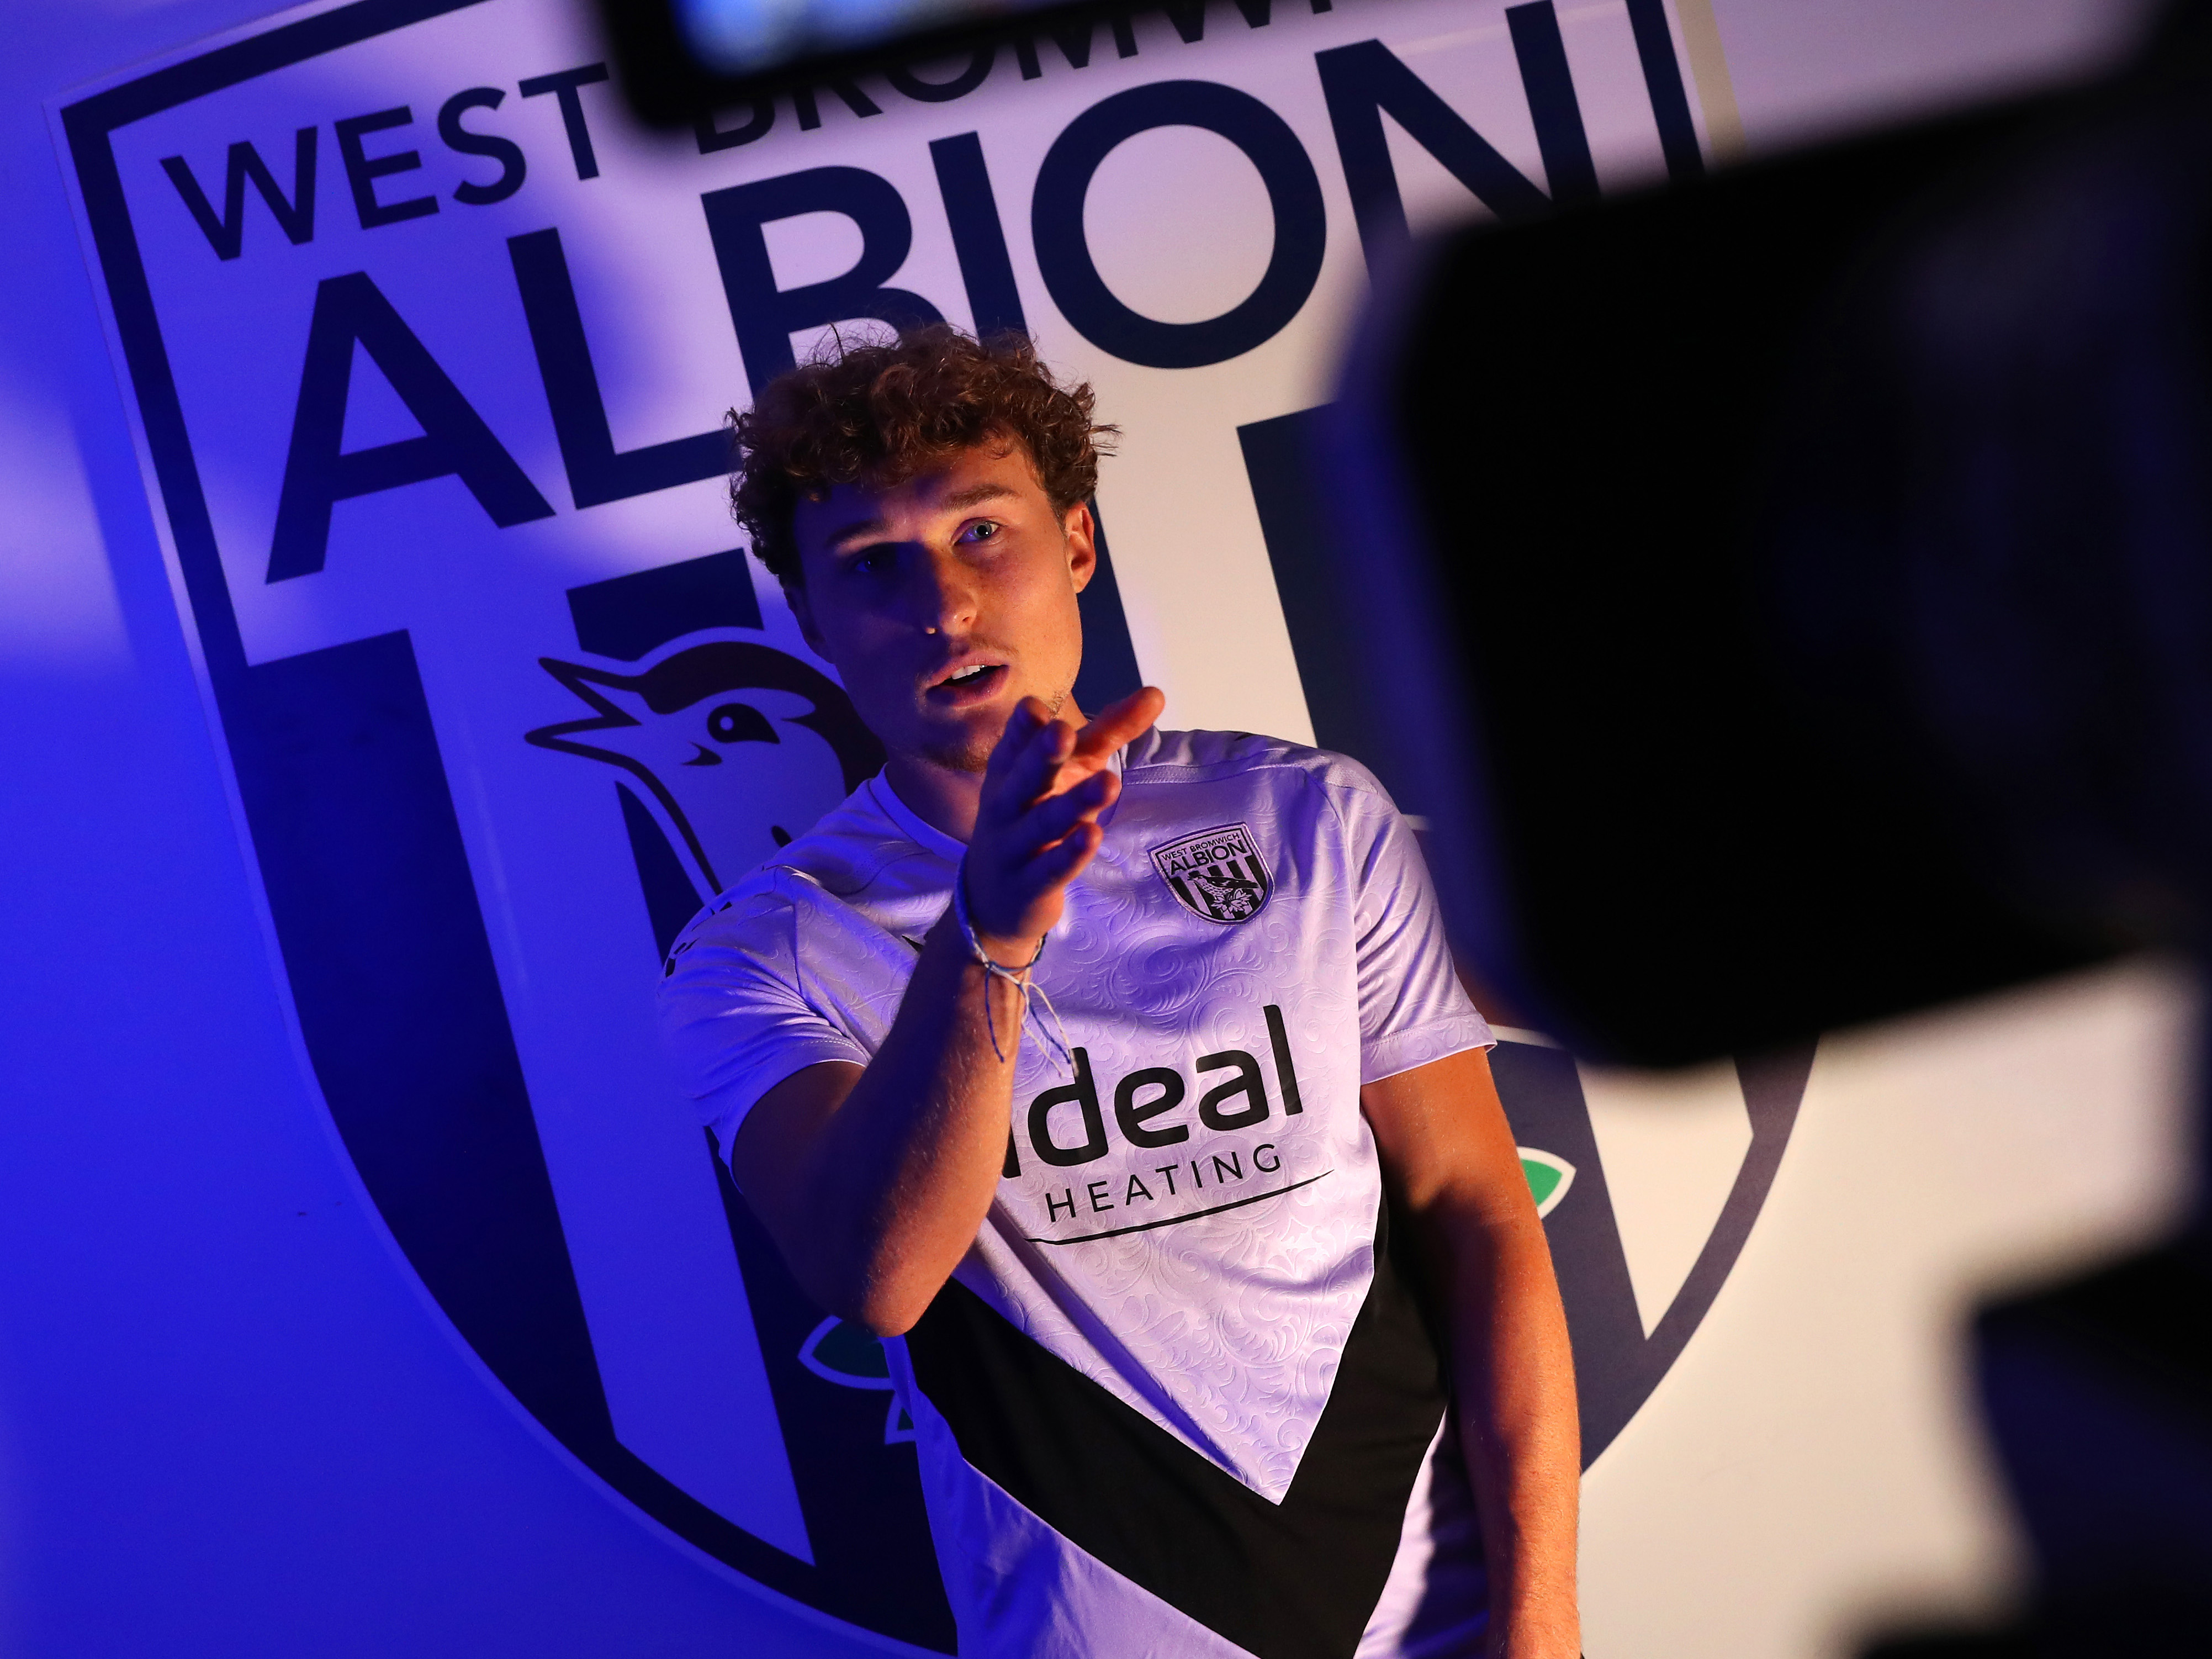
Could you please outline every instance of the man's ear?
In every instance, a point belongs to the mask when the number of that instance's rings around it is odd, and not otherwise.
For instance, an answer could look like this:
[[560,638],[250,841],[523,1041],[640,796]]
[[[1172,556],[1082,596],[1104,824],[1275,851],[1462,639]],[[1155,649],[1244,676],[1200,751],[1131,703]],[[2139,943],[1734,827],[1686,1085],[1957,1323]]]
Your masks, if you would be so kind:
[[1096,522],[1088,503],[1078,503],[1068,509],[1064,518],[1064,531],[1073,586],[1077,592],[1084,591],[1097,572]]

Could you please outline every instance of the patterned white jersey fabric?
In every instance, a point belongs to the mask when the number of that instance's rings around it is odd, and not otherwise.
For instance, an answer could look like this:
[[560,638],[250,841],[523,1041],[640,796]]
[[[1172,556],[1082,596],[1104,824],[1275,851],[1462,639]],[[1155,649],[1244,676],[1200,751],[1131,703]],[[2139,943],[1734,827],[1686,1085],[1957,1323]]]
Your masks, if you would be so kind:
[[[1313,1619],[1214,1606],[1211,1580],[1143,1538],[1139,1510],[1163,1503],[1208,1512],[1151,1517],[1166,1534],[1241,1507],[1263,1529],[1328,1500],[1316,1481],[1370,1491],[1345,1405],[1310,1458],[1359,1322],[1362,1374],[1390,1376],[1375,1329],[1392,1287],[1376,1267],[1382,1183],[1358,1087],[1493,1040],[1456,982],[1419,848],[1378,783],[1344,757],[1240,733],[1149,732],[1120,756],[1124,790],[1036,970],[1066,1031],[1066,1060],[1034,1018],[1022,1041],[1005,1178],[956,1282],[994,1318],[946,1316],[918,1379],[922,1336],[885,1346],[919,1434],[927,1501],[965,1655],[1425,1654],[1465,1651],[1480,1621],[1480,1553],[1456,1451],[1431,1414],[1396,1453],[1383,1557],[1349,1589],[1297,1592],[1368,1602]],[[945,910],[962,846],[915,817],[878,776],[770,863],[721,894],[676,940],[662,988],[665,1037],[725,1155],[747,1111],[775,1084],[815,1062],[867,1062],[895,1018],[921,941]],[[1066,1440],[1122,1436],[1132,1450],[1105,1466],[1106,1496],[1060,1490],[1091,1480]],[[1224,1519],[1221,1562],[1274,1549]],[[1023,1442],[1025,1402],[1036,1393],[1065,1399],[1073,1415],[1041,1417]],[[1167,1471],[1159,1487],[1113,1471],[1139,1466]],[[1005,1348],[1013,1332],[1051,1358]]]

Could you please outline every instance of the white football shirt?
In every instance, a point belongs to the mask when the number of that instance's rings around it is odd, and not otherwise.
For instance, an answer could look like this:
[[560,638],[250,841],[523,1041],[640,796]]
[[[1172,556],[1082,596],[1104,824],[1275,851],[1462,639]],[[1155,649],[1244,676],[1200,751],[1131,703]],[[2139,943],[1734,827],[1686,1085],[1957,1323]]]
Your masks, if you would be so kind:
[[[1360,1085],[1493,1041],[1457,984],[1419,847],[1377,782],[1345,757],[1243,733],[1148,732],[1119,756],[1124,789],[1035,971],[1066,1028],[1064,1059],[1040,1006],[1024,1036],[1002,1183],[974,1247],[915,1331],[884,1346],[918,1436],[926,1501],[964,1655],[1104,1659],[1172,1654],[1319,1659],[1474,1652],[1484,1590],[1471,1500],[1445,1419],[1440,1361],[1391,1255],[1376,1146],[1358,1102]],[[725,1155],[750,1106],[783,1078],[826,1060],[866,1064],[896,1017],[922,940],[946,909],[963,845],[916,818],[880,776],[695,918],[673,945],[660,1000],[666,1040]]]

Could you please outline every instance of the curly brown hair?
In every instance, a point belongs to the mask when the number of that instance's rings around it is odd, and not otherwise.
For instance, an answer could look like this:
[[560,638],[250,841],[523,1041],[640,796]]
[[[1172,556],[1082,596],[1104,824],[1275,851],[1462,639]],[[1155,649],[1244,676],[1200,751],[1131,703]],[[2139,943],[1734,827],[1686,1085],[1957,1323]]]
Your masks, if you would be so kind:
[[895,342],[851,344],[838,339],[822,356],[775,379],[759,392],[751,410],[730,413],[735,459],[729,489],[732,512],[766,568],[787,585],[801,579],[792,518],[797,503],[849,483],[879,490],[906,483],[960,451],[994,440],[1017,442],[1029,453],[1049,501],[1061,513],[1094,494],[1101,453],[1109,453],[1119,428],[1093,422],[1094,394],[1088,384],[1058,382],[1025,336],[1009,332],[979,341],[944,323],[902,330]]

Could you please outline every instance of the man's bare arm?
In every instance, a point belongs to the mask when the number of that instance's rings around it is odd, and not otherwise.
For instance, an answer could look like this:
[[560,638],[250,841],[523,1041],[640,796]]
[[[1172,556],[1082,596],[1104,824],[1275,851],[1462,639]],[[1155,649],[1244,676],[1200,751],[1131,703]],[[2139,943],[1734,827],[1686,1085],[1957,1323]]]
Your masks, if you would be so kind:
[[[1014,1060],[1022,1036],[1018,994],[975,963],[950,913],[928,934],[896,1017],[881,1048],[865,1067],[836,1061],[811,1066],[769,1090],[748,1114],[732,1149],[732,1174],[803,1286],[823,1307],[880,1335],[901,1334],[918,1319],[975,1239],[996,1189],[1009,1130]],[[1164,700],[1149,688],[1107,709],[1079,732],[1030,699],[1017,710],[991,761],[965,865],[969,908],[984,950],[1009,966],[1028,962],[1062,909],[1066,889],[1095,854],[1102,833],[1097,818],[1119,794],[1110,755],[1154,722]]]
[[1535,1212],[1484,1050],[1467,1051],[1363,1087],[1362,1103],[1376,1135],[1396,1217],[1413,1231],[1431,1296],[1446,1324],[1457,1424],[1477,1500],[1492,1583],[1490,1654],[1499,1659],[1575,1659],[1580,1650],[1575,1578],[1580,1456],[1577,1413],[1567,1330],[1541,1224]]

